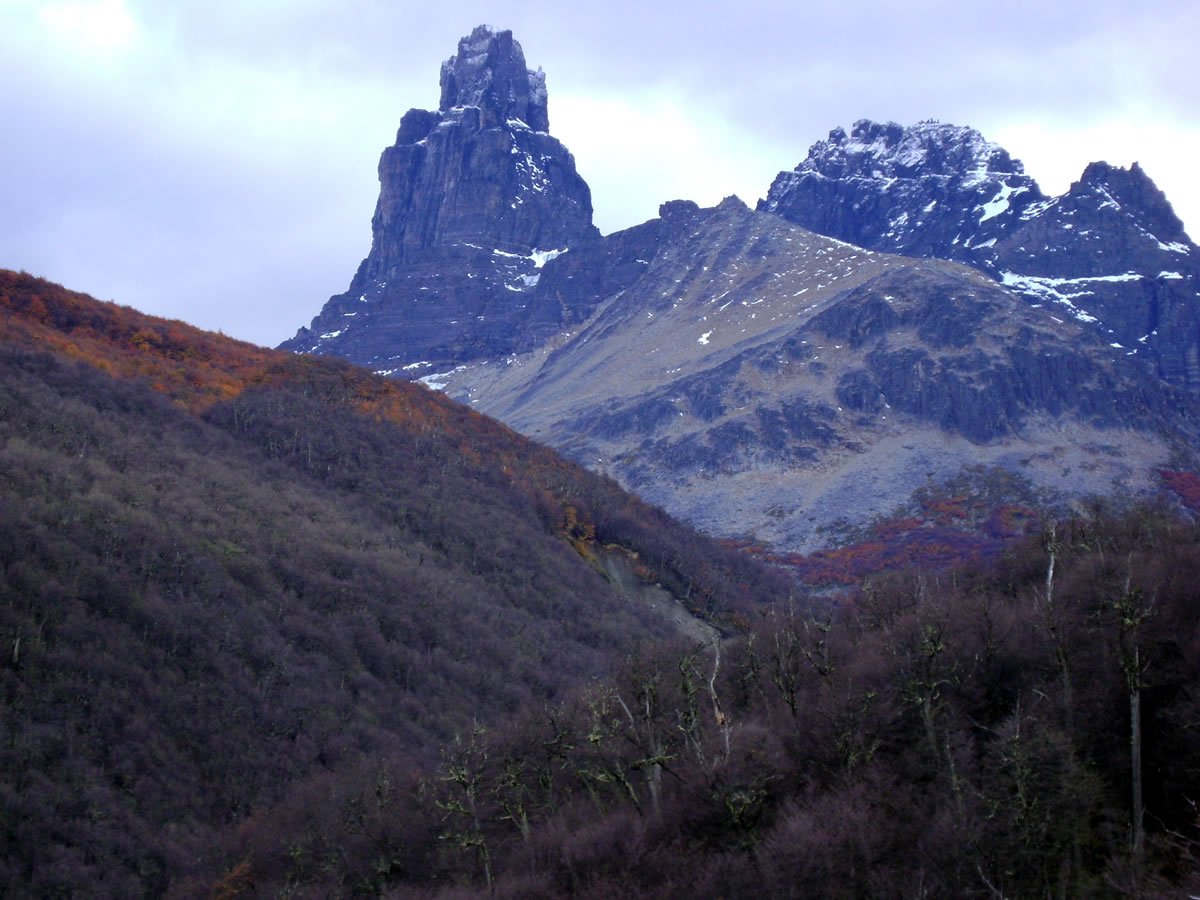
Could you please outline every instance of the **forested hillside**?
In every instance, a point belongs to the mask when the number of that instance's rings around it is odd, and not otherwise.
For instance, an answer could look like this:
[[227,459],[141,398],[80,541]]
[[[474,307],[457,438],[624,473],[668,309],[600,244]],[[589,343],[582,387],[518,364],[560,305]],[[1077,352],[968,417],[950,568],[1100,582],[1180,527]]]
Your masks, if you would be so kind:
[[401,764],[360,771],[353,780],[327,779],[250,822],[230,838],[219,893],[477,897],[1179,897],[1200,892],[1200,602],[1200,529],[1143,509],[1116,519],[1095,509],[1020,545],[994,567],[933,575],[909,572],[872,580],[844,605],[818,612],[780,603],[717,655],[713,646],[681,645],[629,654],[619,674],[561,702],[535,706],[497,728],[475,727],[444,744],[438,763],[419,771]]
[[[964,570],[919,571],[900,552],[891,572],[841,580],[845,594],[805,599],[781,573],[693,533],[604,480],[420,385],[390,382],[342,362],[262,350],[5,272],[0,285],[0,880],[14,896],[588,896],[1177,896],[1200,892],[1200,528],[1162,507],[1109,512],[1099,501],[1051,524],[1027,513],[1004,528],[1012,544]],[[1177,472],[1171,485],[1186,502],[1194,485]]]
[[24,275],[0,272],[0,744],[0,881],[31,895],[131,896],[162,893],[190,872],[209,871],[218,832],[281,801],[293,786],[385,758],[433,764],[439,745],[479,724],[492,726],[528,707],[560,701],[573,686],[607,673],[636,644],[677,634],[682,604],[725,630],[788,590],[780,576],[687,530],[605,481],[421,386],[393,383],[343,363],[267,351],[88,298]]

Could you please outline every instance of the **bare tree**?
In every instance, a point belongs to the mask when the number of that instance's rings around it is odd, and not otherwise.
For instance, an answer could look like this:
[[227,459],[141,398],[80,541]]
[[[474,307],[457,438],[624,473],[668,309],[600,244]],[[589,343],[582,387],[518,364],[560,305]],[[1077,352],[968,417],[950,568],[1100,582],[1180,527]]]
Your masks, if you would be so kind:
[[1141,627],[1154,612],[1153,600],[1146,600],[1141,589],[1131,587],[1132,559],[1131,554],[1122,591],[1113,602],[1113,609],[1117,616],[1119,654],[1130,702],[1130,731],[1131,799],[1131,848],[1135,862],[1140,863],[1144,849],[1144,823],[1143,738],[1141,724],[1141,699],[1147,665],[1142,656],[1139,635]]
[[474,851],[483,869],[485,881],[490,890],[492,883],[491,856],[483,826],[482,801],[484,770],[488,760],[488,747],[483,728],[476,724],[465,741],[461,735],[456,735],[451,747],[444,751],[436,778],[444,787],[434,801],[437,808],[443,813],[441,839],[452,843],[463,851]]

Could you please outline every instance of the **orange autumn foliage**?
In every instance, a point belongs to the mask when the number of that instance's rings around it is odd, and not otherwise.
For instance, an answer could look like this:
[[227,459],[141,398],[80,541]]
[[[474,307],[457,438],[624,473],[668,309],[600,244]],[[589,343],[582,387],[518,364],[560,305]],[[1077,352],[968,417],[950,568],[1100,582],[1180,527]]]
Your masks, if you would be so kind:
[[150,316],[113,303],[105,303],[27,274],[0,269],[0,339],[36,346],[97,367],[114,376],[142,378],[192,412],[201,412],[220,401],[230,399],[260,378],[268,365],[282,354],[170,320]]
[[[301,355],[261,347],[179,322],[149,315],[115,303],[101,301],[28,274],[0,269],[0,341],[45,351],[95,367],[113,377],[142,381],[194,415],[201,415],[251,389],[285,388],[396,427],[411,438],[424,436],[464,464],[497,472],[549,522],[573,522],[562,535],[565,539],[616,543],[628,548],[639,542],[662,546],[640,554],[646,580],[670,580],[695,553],[680,549],[661,527],[663,513],[623,493],[611,481],[583,478],[581,470],[546,446],[527,439],[502,424],[417,383],[389,379],[332,357]],[[679,588],[703,612],[715,597],[736,594],[738,555],[731,551],[719,560],[699,558],[687,566],[687,583]]]
[[[416,430],[434,428],[455,438],[467,457],[480,458],[476,442],[484,417],[458,406],[443,396],[412,383],[393,381],[331,359],[303,356],[262,347],[81,294],[24,273],[0,269],[0,340],[38,347],[93,366],[113,376],[143,379],[192,413],[202,413],[218,403],[235,398],[247,388],[276,386],[289,382],[320,382],[329,399],[344,402],[364,415]],[[500,454],[501,463],[513,467],[518,460],[513,448],[504,448]],[[554,455],[547,451],[539,462],[554,466]]]

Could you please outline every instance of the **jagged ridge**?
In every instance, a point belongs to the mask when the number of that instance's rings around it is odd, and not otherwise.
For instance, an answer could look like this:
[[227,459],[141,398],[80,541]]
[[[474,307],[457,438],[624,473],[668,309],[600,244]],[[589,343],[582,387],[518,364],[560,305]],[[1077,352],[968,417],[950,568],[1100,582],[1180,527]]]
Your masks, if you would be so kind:
[[872,249],[961,261],[980,269],[1039,304],[1054,305],[1060,314],[1082,322],[1173,385],[1200,391],[1200,255],[1164,196],[1137,163],[1127,170],[1101,162],[1089,164],[1081,179],[1062,197],[1047,198],[1016,159],[972,129],[930,122],[907,127],[864,120],[856,123],[849,136],[840,128],[810,149],[808,156],[794,171],[779,174],[760,207],[810,229]]
[[468,368],[447,379],[449,392],[600,469],[711,533],[744,537],[780,550],[819,547],[831,526],[889,513],[930,480],[952,479],[964,465],[993,464],[1063,498],[1111,489],[1114,480],[1138,491],[1150,486],[1150,469],[1198,434],[1195,403],[1135,366],[1082,323],[1031,305],[977,272],[956,263],[884,255],[820,236],[730,199],[709,210],[681,200],[663,205],[660,219],[601,240],[611,262],[625,253],[642,253],[639,274],[607,295],[590,318],[558,340],[526,355]]

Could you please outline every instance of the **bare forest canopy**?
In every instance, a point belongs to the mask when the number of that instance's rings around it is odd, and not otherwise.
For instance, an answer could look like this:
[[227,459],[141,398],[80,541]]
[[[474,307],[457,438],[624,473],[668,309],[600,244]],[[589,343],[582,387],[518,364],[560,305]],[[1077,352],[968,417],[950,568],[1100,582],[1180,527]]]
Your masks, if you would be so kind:
[[106,892],[118,897],[160,893],[214,846],[219,830],[282,799],[289,785],[375,756],[436,759],[436,746],[476,722],[492,723],[559,697],[572,686],[607,673],[636,642],[673,635],[675,602],[725,630],[788,589],[780,575],[679,525],[606,481],[420,385],[394,383],[346,364],[261,349],[94,300],[21,274],[0,273],[0,746],[0,881],[43,895]]

